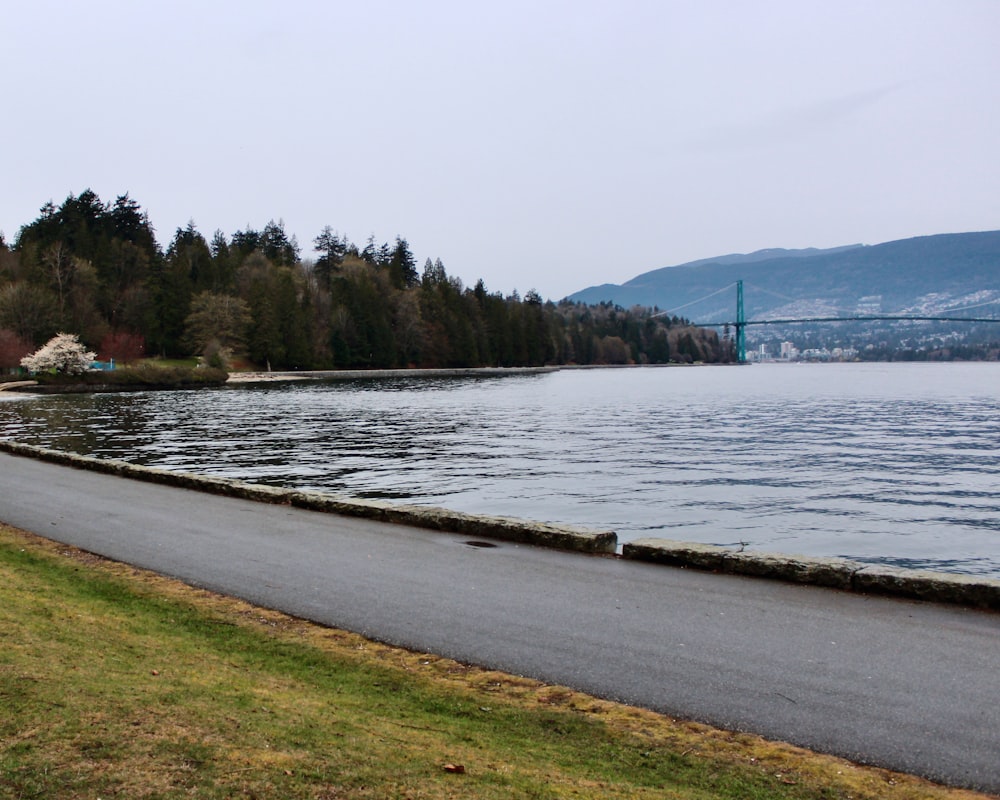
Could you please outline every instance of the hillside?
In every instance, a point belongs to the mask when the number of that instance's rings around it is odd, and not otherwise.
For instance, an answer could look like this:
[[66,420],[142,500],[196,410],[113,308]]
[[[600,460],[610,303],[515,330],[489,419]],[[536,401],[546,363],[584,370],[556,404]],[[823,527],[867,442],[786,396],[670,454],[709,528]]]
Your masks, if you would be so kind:
[[[686,306],[742,279],[745,285],[746,318],[843,312],[888,313],[935,313],[991,300],[1000,301],[1000,230],[980,233],[944,234],[889,242],[873,246],[853,245],[830,249],[787,250],[771,249],[744,255],[735,254],[710,258],[646,272],[621,285],[609,284],[587,288],[570,296],[569,300],[593,303],[608,301],[626,307],[641,305],[671,310]],[[736,292],[726,292],[679,312],[698,322],[733,318]]]

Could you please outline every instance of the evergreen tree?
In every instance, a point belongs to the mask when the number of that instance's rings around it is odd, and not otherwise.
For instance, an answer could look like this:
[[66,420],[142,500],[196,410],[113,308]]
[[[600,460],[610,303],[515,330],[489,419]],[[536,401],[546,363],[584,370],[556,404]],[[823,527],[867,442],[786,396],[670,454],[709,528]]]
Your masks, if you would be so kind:
[[159,251],[155,238],[155,232],[151,224],[147,213],[143,211],[138,203],[130,198],[127,193],[117,197],[109,212],[112,238],[121,239],[132,243],[150,255]]
[[278,315],[275,305],[270,276],[262,276],[252,282],[248,292],[244,296],[247,304],[249,320],[246,342],[246,352],[252,362],[282,369],[285,365],[285,348],[279,325]]
[[339,269],[347,252],[349,243],[346,237],[341,238],[328,224],[314,240],[314,250],[320,254],[315,263],[314,270],[324,286],[328,286],[332,277]]
[[166,258],[171,269],[185,274],[193,292],[208,291],[223,291],[229,287],[218,269],[218,263],[207,241],[197,230],[193,221],[189,221],[185,229],[178,228],[166,252]]
[[240,262],[253,253],[261,249],[261,233],[249,227],[245,230],[238,230],[231,237],[229,246],[231,254]]
[[294,236],[290,238],[285,233],[283,220],[276,221],[270,220],[260,235],[258,247],[268,260],[278,266],[291,266],[299,261],[299,249]]
[[374,234],[371,234],[368,238],[365,245],[360,254],[361,259],[372,265],[378,264],[379,260],[379,251],[375,242]]
[[231,289],[239,258],[239,254],[234,252],[221,230],[216,230],[209,246],[213,261],[213,273],[215,277],[215,283],[213,290],[219,292]]
[[419,278],[416,267],[416,261],[406,240],[397,235],[395,245],[388,258],[388,267],[392,284],[397,288],[413,287],[419,282]]

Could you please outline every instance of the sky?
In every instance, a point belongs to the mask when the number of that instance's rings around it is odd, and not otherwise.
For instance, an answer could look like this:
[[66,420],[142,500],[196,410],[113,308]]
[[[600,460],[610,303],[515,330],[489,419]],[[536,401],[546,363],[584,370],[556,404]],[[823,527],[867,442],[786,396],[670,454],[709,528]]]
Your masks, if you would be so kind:
[[553,301],[596,283],[620,283],[652,269],[716,255],[770,248],[826,247],[1000,227],[1000,0],[658,0],[506,0],[502,3],[305,0],[175,0],[171,2],[10,0],[3,12],[0,227],[10,243],[46,202],[91,189],[107,203],[126,192],[148,212],[163,248],[191,220],[207,238],[281,221],[309,259],[314,239],[327,225],[359,245],[405,237],[418,261],[440,258],[449,274],[503,293],[533,289]]

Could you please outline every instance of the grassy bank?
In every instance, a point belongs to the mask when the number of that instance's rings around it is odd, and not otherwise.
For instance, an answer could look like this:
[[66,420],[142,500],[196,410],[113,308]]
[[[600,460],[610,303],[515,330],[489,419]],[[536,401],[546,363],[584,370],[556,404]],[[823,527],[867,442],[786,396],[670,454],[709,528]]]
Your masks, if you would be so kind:
[[61,373],[39,373],[33,377],[38,383],[34,391],[51,393],[105,391],[132,391],[154,389],[190,389],[224,385],[229,375],[225,370],[203,367],[158,364],[150,362],[131,367],[123,367],[107,371],[92,371],[72,375]]
[[595,699],[569,690],[381,645],[355,635],[316,626],[89,555],[0,525],[0,798],[186,797],[377,798],[952,798],[978,796],[944,789],[913,778],[856,766],[750,736],[732,734]]

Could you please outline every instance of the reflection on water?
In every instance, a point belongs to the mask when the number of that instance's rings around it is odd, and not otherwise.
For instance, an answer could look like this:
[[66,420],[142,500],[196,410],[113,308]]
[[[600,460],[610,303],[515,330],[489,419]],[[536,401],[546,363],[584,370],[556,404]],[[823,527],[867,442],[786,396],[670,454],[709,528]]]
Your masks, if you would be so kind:
[[201,391],[6,399],[0,403],[0,438],[167,468],[310,489],[617,530],[621,541],[654,536],[792,553],[830,555],[1000,577],[1000,366],[993,364],[867,364],[863,365],[757,365],[745,368],[684,368],[574,371],[496,378],[356,380],[325,383],[268,384]]

